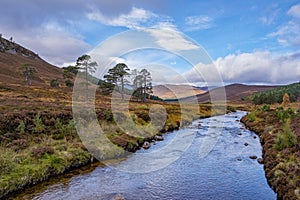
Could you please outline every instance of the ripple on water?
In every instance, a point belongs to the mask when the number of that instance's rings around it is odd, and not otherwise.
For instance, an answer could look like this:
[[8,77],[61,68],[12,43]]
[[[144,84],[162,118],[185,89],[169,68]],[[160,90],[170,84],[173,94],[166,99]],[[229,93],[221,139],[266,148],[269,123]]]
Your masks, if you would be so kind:
[[[99,167],[87,174],[77,176],[70,179],[70,181],[64,184],[57,183],[46,188],[45,191],[35,194],[35,199],[113,199],[115,195],[120,194],[127,199],[242,199],[276,199],[276,196],[268,185],[264,175],[263,166],[258,164],[256,160],[251,160],[248,155],[254,155],[261,156],[261,147],[258,140],[253,139],[254,134],[248,130],[242,129],[242,124],[238,121],[246,112],[238,112],[223,116],[219,116],[195,121],[191,127],[166,135],[165,140],[151,147],[149,151],[143,150],[133,155],[127,160],[119,164],[128,165],[144,153],[153,153],[152,159],[139,160],[135,167],[140,168],[144,162],[148,162],[149,167],[154,164],[156,159],[168,159],[169,156],[180,155],[180,158],[175,160],[170,164],[164,167],[159,170],[146,173],[133,173],[120,171],[109,167]],[[176,134],[185,136],[174,143],[174,148],[168,148],[168,145],[176,138]],[[206,155],[202,157],[198,156],[201,148],[208,151]],[[182,143],[187,142],[192,135],[194,137],[191,146]],[[248,146],[243,145],[246,142]],[[155,154],[160,156],[156,158]]]

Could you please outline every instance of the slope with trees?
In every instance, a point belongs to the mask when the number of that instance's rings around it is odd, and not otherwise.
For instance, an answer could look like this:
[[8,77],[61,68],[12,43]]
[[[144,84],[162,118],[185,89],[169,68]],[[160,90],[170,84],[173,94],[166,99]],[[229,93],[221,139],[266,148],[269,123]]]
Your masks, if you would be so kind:
[[294,83],[286,86],[278,87],[278,88],[267,91],[257,93],[252,95],[247,98],[251,100],[252,100],[254,104],[267,104],[282,103],[283,98],[284,94],[288,94],[291,102],[299,102],[300,100],[300,82],[298,83]]

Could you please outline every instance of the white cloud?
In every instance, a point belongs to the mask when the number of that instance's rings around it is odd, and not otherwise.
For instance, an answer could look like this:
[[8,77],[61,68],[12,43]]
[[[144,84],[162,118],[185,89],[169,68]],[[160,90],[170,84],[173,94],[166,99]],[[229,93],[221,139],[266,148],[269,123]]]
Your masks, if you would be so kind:
[[280,27],[279,27],[277,31],[272,33],[267,36],[272,37],[277,37],[278,42],[284,46],[291,45],[296,46],[300,45],[300,24],[294,21],[290,21],[284,25]]
[[74,36],[68,33],[64,28],[53,22],[49,22],[44,24],[39,27],[34,28],[29,31],[21,32],[15,31],[15,29],[9,26],[5,27],[5,35],[12,35],[16,38],[16,42],[22,45],[39,54],[42,58],[55,65],[60,66],[64,66],[68,63],[74,62],[76,58],[92,48],[88,43],[84,42],[82,38]]
[[280,13],[280,8],[278,8],[278,4],[274,3],[275,4],[272,4],[266,7],[263,13],[264,13],[264,16],[260,17],[259,19],[261,23],[265,25],[269,25],[273,24],[278,17],[279,11]]
[[[117,17],[111,18],[105,16],[98,10],[94,10],[90,13],[87,14],[87,18],[91,20],[95,20],[105,25],[111,26],[115,26],[124,27],[135,30],[140,30],[149,33],[155,40],[156,44],[165,49],[171,51],[178,51],[198,49],[198,46],[194,44],[184,37],[182,33],[178,31],[175,25],[171,22],[171,18],[166,16],[160,16],[149,11],[142,9],[133,7],[131,11],[126,14],[122,14]],[[119,46],[128,42],[127,41],[122,42]]]
[[156,43],[167,50],[172,51],[182,51],[199,49],[199,47],[186,38],[184,36],[181,32],[177,30],[177,29],[173,24],[166,22],[162,22],[155,26],[154,25],[154,29],[145,29],[143,30],[149,33],[156,39]]
[[188,31],[192,31],[199,30],[208,29],[212,27],[213,25],[213,19],[211,17],[207,16],[202,16],[202,15],[200,16],[190,16],[186,18],[185,17],[185,22],[187,26],[186,30]]
[[263,23],[263,24],[268,25],[272,24],[274,22],[275,18],[275,16],[269,16],[271,17],[264,16],[258,19]]
[[[223,58],[218,58],[213,64],[205,65],[201,64],[197,66],[191,70],[185,73],[184,76],[187,77],[190,82],[202,82],[206,80],[204,79],[212,80],[211,76],[221,76],[224,82],[229,83],[237,82],[242,83],[267,83],[272,84],[285,83],[289,83],[299,81],[300,77],[300,53],[294,54],[290,54],[282,56],[277,57],[273,56],[268,52],[256,52],[252,53],[245,53],[234,55],[229,55]],[[201,72],[202,77],[196,72]],[[216,70],[213,74],[214,68]]]
[[293,6],[289,9],[288,14],[296,18],[300,18],[300,4],[296,5]]
[[276,37],[279,44],[280,44],[283,46],[300,46],[300,25],[299,21],[300,15],[300,4],[297,5],[293,6],[292,6],[287,13],[293,17],[291,20],[279,27],[278,27],[277,31],[273,32],[268,35],[268,37]]
[[99,10],[94,10],[86,15],[88,19],[97,21],[105,25],[113,26],[117,26],[131,28],[137,28],[141,27],[144,23],[151,21],[151,19],[159,17],[157,15],[149,11],[142,9],[134,7],[132,7],[131,11],[127,14],[122,14],[117,17],[112,18],[104,16]]

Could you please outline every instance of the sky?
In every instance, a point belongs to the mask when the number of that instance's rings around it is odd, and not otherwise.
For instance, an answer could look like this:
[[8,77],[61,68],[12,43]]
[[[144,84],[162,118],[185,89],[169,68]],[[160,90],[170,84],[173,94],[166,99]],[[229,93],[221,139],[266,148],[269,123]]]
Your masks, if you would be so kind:
[[[218,76],[225,83],[270,84],[270,85],[291,83],[300,81],[300,0],[261,1],[256,0],[242,1],[234,0],[230,1],[216,0],[207,1],[187,0],[96,0],[85,1],[81,0],[53,0],[49,1],[33,0],[1,0],[0,15],[0,32],[5,39],[13,36],[13,40],[37,53],[44,59],[52,64],[61,67],[73,63],[80,56],[87,53],[97,52],[106,55],[108,51],[115,51],[113,57],[118,61],[124,62],[133,68],[137,68],[153,64],[152,73],[161,75],[160,70],[165,71],[165,75],[157,79],[156,83],[168,77],[172,83],[186,82],[201,85],[210,74],[218,72]],[[135,50],[122,55],[117,55],[118,49],[126,46],[134,38]],[[189,57],[186,52],[194,56],[199,63],[190,62],[185,56]],[[137,50],[139,46],[146,47],[154,47],[155,50],[143,49]],[[203,55],[203,60],[197,58],[199,52]],[[136,34],[129,36],[128,31]],[[212,62],[207,62],[208,56]],[[201,75],[197,74],[200,69]],[[99,59],[95,58],[99,64]],[[181,76],[182,80],[177,76]]]

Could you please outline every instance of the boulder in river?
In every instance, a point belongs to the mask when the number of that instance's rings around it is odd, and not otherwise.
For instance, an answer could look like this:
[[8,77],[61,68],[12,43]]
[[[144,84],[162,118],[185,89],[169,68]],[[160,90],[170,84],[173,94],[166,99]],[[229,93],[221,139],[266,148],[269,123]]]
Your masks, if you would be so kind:
[[258,158],[257,160],[259,164],[263,164],[264,162],[263,158]]
[[246,146],[250,145],[246,142],[243,144]]
[[253,155],[248,157],[251,159],[257,159],[257,156]]
[[116,194],[113,198],[113,200],[125,200],[125,198],[120,194]]
[[151,144],[147,141],[145,141],[142,147],[145,149],[149,149],[151,146]]
[[154,139],[157,141],[161,141],[165,139],[161,136],[157,135],[156,136],[155,134]]
[[197,128],[200,129],[201,127],[201,123],[198,123]]

